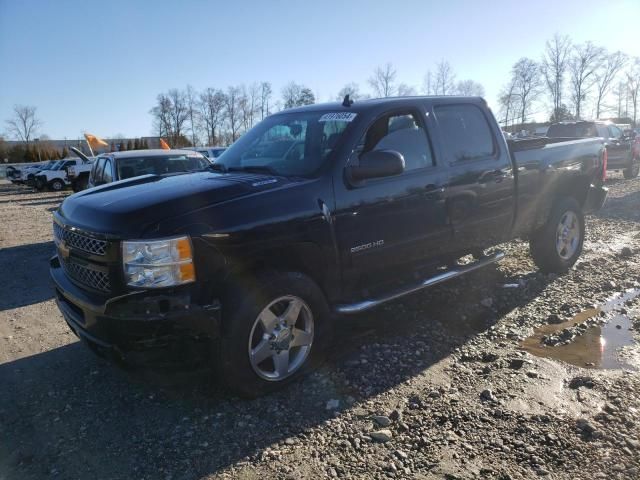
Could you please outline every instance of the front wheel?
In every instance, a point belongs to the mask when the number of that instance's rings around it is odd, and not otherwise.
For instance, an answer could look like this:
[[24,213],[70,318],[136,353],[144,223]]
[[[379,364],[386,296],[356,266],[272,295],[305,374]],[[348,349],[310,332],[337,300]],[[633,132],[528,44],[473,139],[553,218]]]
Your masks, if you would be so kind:
[[52,181],[50,185],[51,189],[55,191],[60,191],[64,189],[64,184],[61,180],[57,179],[56,179]]
[[634,158],[636,159],[632,159],[629,166],[623,170],[623,175],[625,179],[631,179],[637,177],[640,172],[640,158]]
[[220,341],[218,366],[223,380],[235,392],[246,397],[255,397],[280,388],[309,371],[319,360],[329,338],[329,310],[322,291],[310,278],[300,273],[287,272],[258,277],[259,283],[255,288],[239,288],[230,293],[223,306],[223,335]]
[[541,271],[548,273],[563,273],[573,266],[581,254],[584,240],[584,216],[578,202],[574,198],[566,197],[558,200],[553,207],[545,225],[532,235],[530,239],[530,251],[534,261]]

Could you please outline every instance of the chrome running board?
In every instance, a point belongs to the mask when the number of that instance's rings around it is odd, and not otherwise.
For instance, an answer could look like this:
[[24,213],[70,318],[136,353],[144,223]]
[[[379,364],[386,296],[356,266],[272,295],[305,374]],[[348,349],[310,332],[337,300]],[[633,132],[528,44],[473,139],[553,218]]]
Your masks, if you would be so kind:
[[399,290],[389,293],[378,298],[364,300],[351,304],[341,304],[336,307],[336,312],[342,314],[353,314],[362,312],[379,306],[382,304],[416,292],[426,288],[462,275],[496,262],[502,260],[506,255],[502,252],[497,252],[493,254],[485,256],[467,265],[457,265],[432,277],[428,278],[417,284],[411,285]]

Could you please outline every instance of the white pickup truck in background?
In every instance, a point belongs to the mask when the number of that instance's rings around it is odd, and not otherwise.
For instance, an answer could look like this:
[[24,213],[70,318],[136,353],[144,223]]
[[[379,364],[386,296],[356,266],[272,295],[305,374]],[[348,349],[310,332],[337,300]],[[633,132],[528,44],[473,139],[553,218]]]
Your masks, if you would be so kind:
[[58,161],[58,163],[50,169],[42,170],[36,173],[34,179],[36,189],[41,190],[47,187],[55,191],[59,191],[70,185],[67,175],[67,168],[74,166],[75,167],[82,165],[85,162],[80,158],[71,158]]
[[78,192],[87,188],[90,172],[94,164],[95,157],[88,157],[81,151],[74,147],[69,148],[80,157],[84,161],[78,165],[73,165],[67,168],[67,178],[74,192]]

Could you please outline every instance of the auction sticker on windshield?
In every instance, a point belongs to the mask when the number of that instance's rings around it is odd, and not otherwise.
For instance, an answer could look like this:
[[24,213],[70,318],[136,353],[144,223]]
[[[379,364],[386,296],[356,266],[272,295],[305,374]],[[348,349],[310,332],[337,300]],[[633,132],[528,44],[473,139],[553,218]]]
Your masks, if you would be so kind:
[[321,122],[337,121],[342,122],[351,122],[356,118],[357,114],[352,112],[335,112],[333,113],[329,113],[322,115],[318,121]]

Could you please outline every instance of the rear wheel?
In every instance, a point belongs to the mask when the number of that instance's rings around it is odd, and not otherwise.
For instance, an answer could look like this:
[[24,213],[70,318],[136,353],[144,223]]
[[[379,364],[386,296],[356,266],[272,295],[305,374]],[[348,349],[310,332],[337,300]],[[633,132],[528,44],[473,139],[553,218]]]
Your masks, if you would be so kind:
[[51,189],[55,191],[59,191],[63,190],[65,185],[64,185],[63,181],[58,179],[54,179],[50,184]]
[[625,179],[631,179],[637,177],[640,172],[640,158],[636,158],[632,159],[629,166],[623,170],[623,175]]
[[534,261],[541,271],[548,273],[562,273],[567,271],[578,259],[582,251],[584,236],[584,217],[579,203],[573,198],[567,197],[558,200],[553,207],[550,215],[545,225],[532,235],[530,239],[530,251]]
[[309,371],[319,360],[329,335],[329,310],[322,291],[309,277],[299,273],[288,272],[271,274],[260,278],[260,284],[253,288],[239,288],[229,294],[223,307],[223,335],[220,342],[218,367],[223,380],[234,392],[247,397],[255,397],[280,388]]

